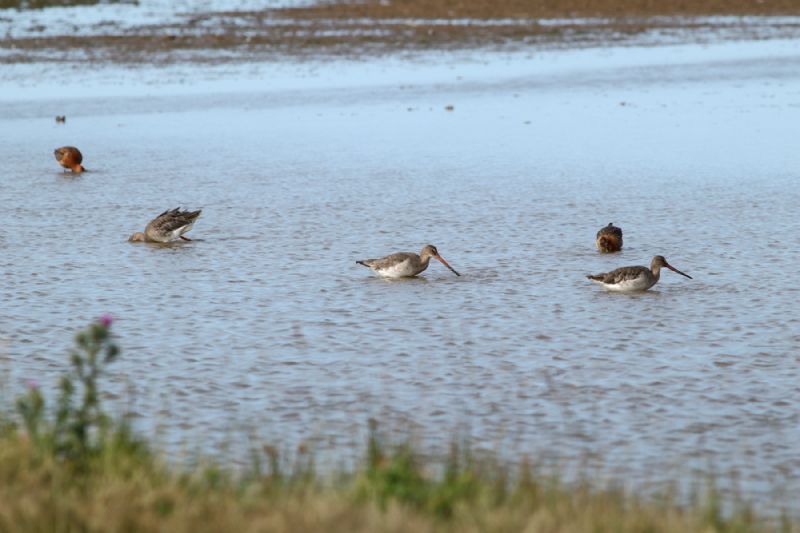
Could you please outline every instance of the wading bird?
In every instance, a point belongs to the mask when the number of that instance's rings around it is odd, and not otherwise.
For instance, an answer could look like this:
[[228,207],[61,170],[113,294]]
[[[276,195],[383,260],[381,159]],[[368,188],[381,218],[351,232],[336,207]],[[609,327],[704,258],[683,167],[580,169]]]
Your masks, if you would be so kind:
[[643,291],[649,289],[659,281],[661,268],[665,267],[690,279],[693,279],[688,275],[671,266],[663,256],[658,255],[652,259],[650,268],[642,266],[631,266],[618,268],[610,272],[593,275],[588,275],[587,278],[602,285],[606,290],[623,292],[636,291]]
[[439,254],[435,246],[431,245],[426,245],[422,249],[419,255],[409,252],[404,252],[396,253],[377,259],[370,259],[355,261],[360,264],[369,268],[374,272],[381,276],[390,278],[411,277],[415,276],[427,269],[431,258],[435,258],[443,264],[455,274],[460,277],[460,274],[447,263]]
[[616,252],[621,250],[623,243],[622,232],[621,228],[615,227],[612,222],[598,231],[596,235],[596,247],[601,252]]
[[194,222],[201,215],[201,210],[193,211],[180,211],[180,207],[174,209],[165,211],[149,222],[143,232],[137,232],[131,235],[128,240],[131,242],[146,242],[167,243],[180,239],[186,241],[192,241],[183,235],[191,230]]
[[58,162],[65,170],[68,169],[75,173],[80,173],[86,170],[81,164],[82,162],[82,154],[77,148],[70,146],[64,146],[54,150],[54,154],[55,158]]

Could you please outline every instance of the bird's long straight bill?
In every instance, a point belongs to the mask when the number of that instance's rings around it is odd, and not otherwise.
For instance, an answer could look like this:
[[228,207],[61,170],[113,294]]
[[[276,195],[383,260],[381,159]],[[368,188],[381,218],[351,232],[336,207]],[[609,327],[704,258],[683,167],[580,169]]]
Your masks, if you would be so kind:
[[435,258],[443,264],[456,275],[459,276],[461,275],[454,269],[440,256],[434,256]]
[[690,279],[694,279],[692,277],[688,275],[668,264],[664,265],[671,270],[686,277]]

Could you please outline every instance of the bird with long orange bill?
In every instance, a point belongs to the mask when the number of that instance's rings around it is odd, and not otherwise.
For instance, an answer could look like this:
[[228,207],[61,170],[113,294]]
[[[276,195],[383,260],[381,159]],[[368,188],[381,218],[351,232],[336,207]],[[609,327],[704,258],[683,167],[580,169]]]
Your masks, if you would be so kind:
[[377,259],[368,259],[356,261],[356,263],[367,267],[377,274],[383,277],[391,278],[414,277],[427,269],[431,258],[438,260],[456,275],[461,275],[447,263],[439,254],[435,246],[431,245],[426,245],[422,249],[419,255],[411,252],[402,252],[396,253]]
[[650,269],[644,266],[634,266],[622,267],[609,272],[593,275],[588,275],[587,278],[602,285],[606,290],[622,292],[640,291],[644,291],[652,287],[659,281],[661,268],[667,268],[690,279],[692,277],[670,265],[663,256],[658,255],[652,258]]

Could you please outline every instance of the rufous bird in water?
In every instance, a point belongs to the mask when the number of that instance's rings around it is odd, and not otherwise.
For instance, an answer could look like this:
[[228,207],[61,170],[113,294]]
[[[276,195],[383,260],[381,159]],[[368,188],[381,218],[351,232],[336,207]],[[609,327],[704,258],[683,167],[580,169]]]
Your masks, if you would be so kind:
[[431,245],[425,245],[419,254],[408,252],[402,252],[396,253],[377,259],[370,259],[355,261],[357,263],[367,267],[377,274],[383,277],[391,278],[414,277],[427,269],[431,258],[436,259],[444,265],[456,275],[461,275],[447,263],[439,254],[435,246]]
[[183,235],[191,230],[195,221],[201,215],[201,210],[193,211],[181,211],[179,207],[174,209],[165,211],[149,222],[143,232],[137,232],[131,235],[128,240],[131,242],[143,242],[166,243],[178,240],[192,241]]
[[80,173],[85,171],[85,168],[81,165],[83,158],[81,153],[77,148],[70,146],[64,146],[54,150],[54,156],[57,161],[65,170],[69,169],[74,173]]
[[610,223],[598,231],[596,235],[596,247],[601,252],[607,253],[620,251],[623,244],[623,236],[621,228],[614,226],[613,223]]
[[588,279],[600,284],[606,289],[610,291],[626,292],[635,291],[644,291],[652,287],[659,281],[661,268],[665,267],[692,280],[693,278],[670,265],[663,256],[658,255],[652,258],[650,269],[644,266],[631,266],[618,268],[610,272],[587,276]]

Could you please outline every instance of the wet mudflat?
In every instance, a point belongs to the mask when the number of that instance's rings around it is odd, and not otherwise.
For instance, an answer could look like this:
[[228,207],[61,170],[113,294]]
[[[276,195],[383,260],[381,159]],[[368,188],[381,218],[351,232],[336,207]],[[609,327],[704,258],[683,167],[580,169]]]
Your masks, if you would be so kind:
[[192,1],[143,0],[139,1],[24,10],[0,9],[0,64],[79,61],[153,65],[173,65],[188,61],[222,65],[231,61],[268,61],[325,57],[345,58],[393,55],[433,50],[439,53],[478,48],[522,51],[547,48],[570,48],[630,44],[646,45],[661,44],[705,43],[723,40],[797,38],[800,34],[800,8],[795,0],[743,0],[653,1],[577,0],[532,3],[525,0],[471,0],[456,2],[448,0],[410,0],[350,2],[299,0],[214,0]]
[[[53,80],[43,65],[5,75],[0,106],[0,138],[7,168],[0,176],[0,263],[3,272],[0,347],[6,391],[19,391],[26,378],[51,383],[62,369],[73,332],[104,311],[114,314],[124,353],[112,379],[115,405],[133,410],[139,428],[157,428],[170,451],[221,450],[245,459],[248,446],[265,440],[289,449],[301,442],[340,462],[353,457],[371,417],[392,428],[411,428],[426,451],[443,452],[454,434],[513,459],[525,454],[575,473],[585,468],[637,486],[713,473],[734,478],[743,495],[777,506],[797,504],[789,497],[799,489],[800,326],[794,269],[800,258],[796,133],[800,115],[800,48],[793,40],[700,46],[584,50],[530,54],[471,53],[454,59],[429,56],[417,62],[330,62],[212,68],[193,66],[128,71],[125,86],[110,84],[100,71],[78,82]],[[396,251],[417,251],[429,242],[463,275],[456,277],[436,263],[419,279],[387,283],[353,261]],[[607,294],[583,276],[625,265],[646,264],[658,253],[695,280],[666,272],[654,290],[636,295]],[[166,248],[124,241],[161,210],[177,206],[204,209],[189,242]],[[81,147],[89,173],[77,177],[61,173],[50,152],[65,143]],[[623,252],[601,256],[593,249],[594,232],[612,220],[626,232]]]

